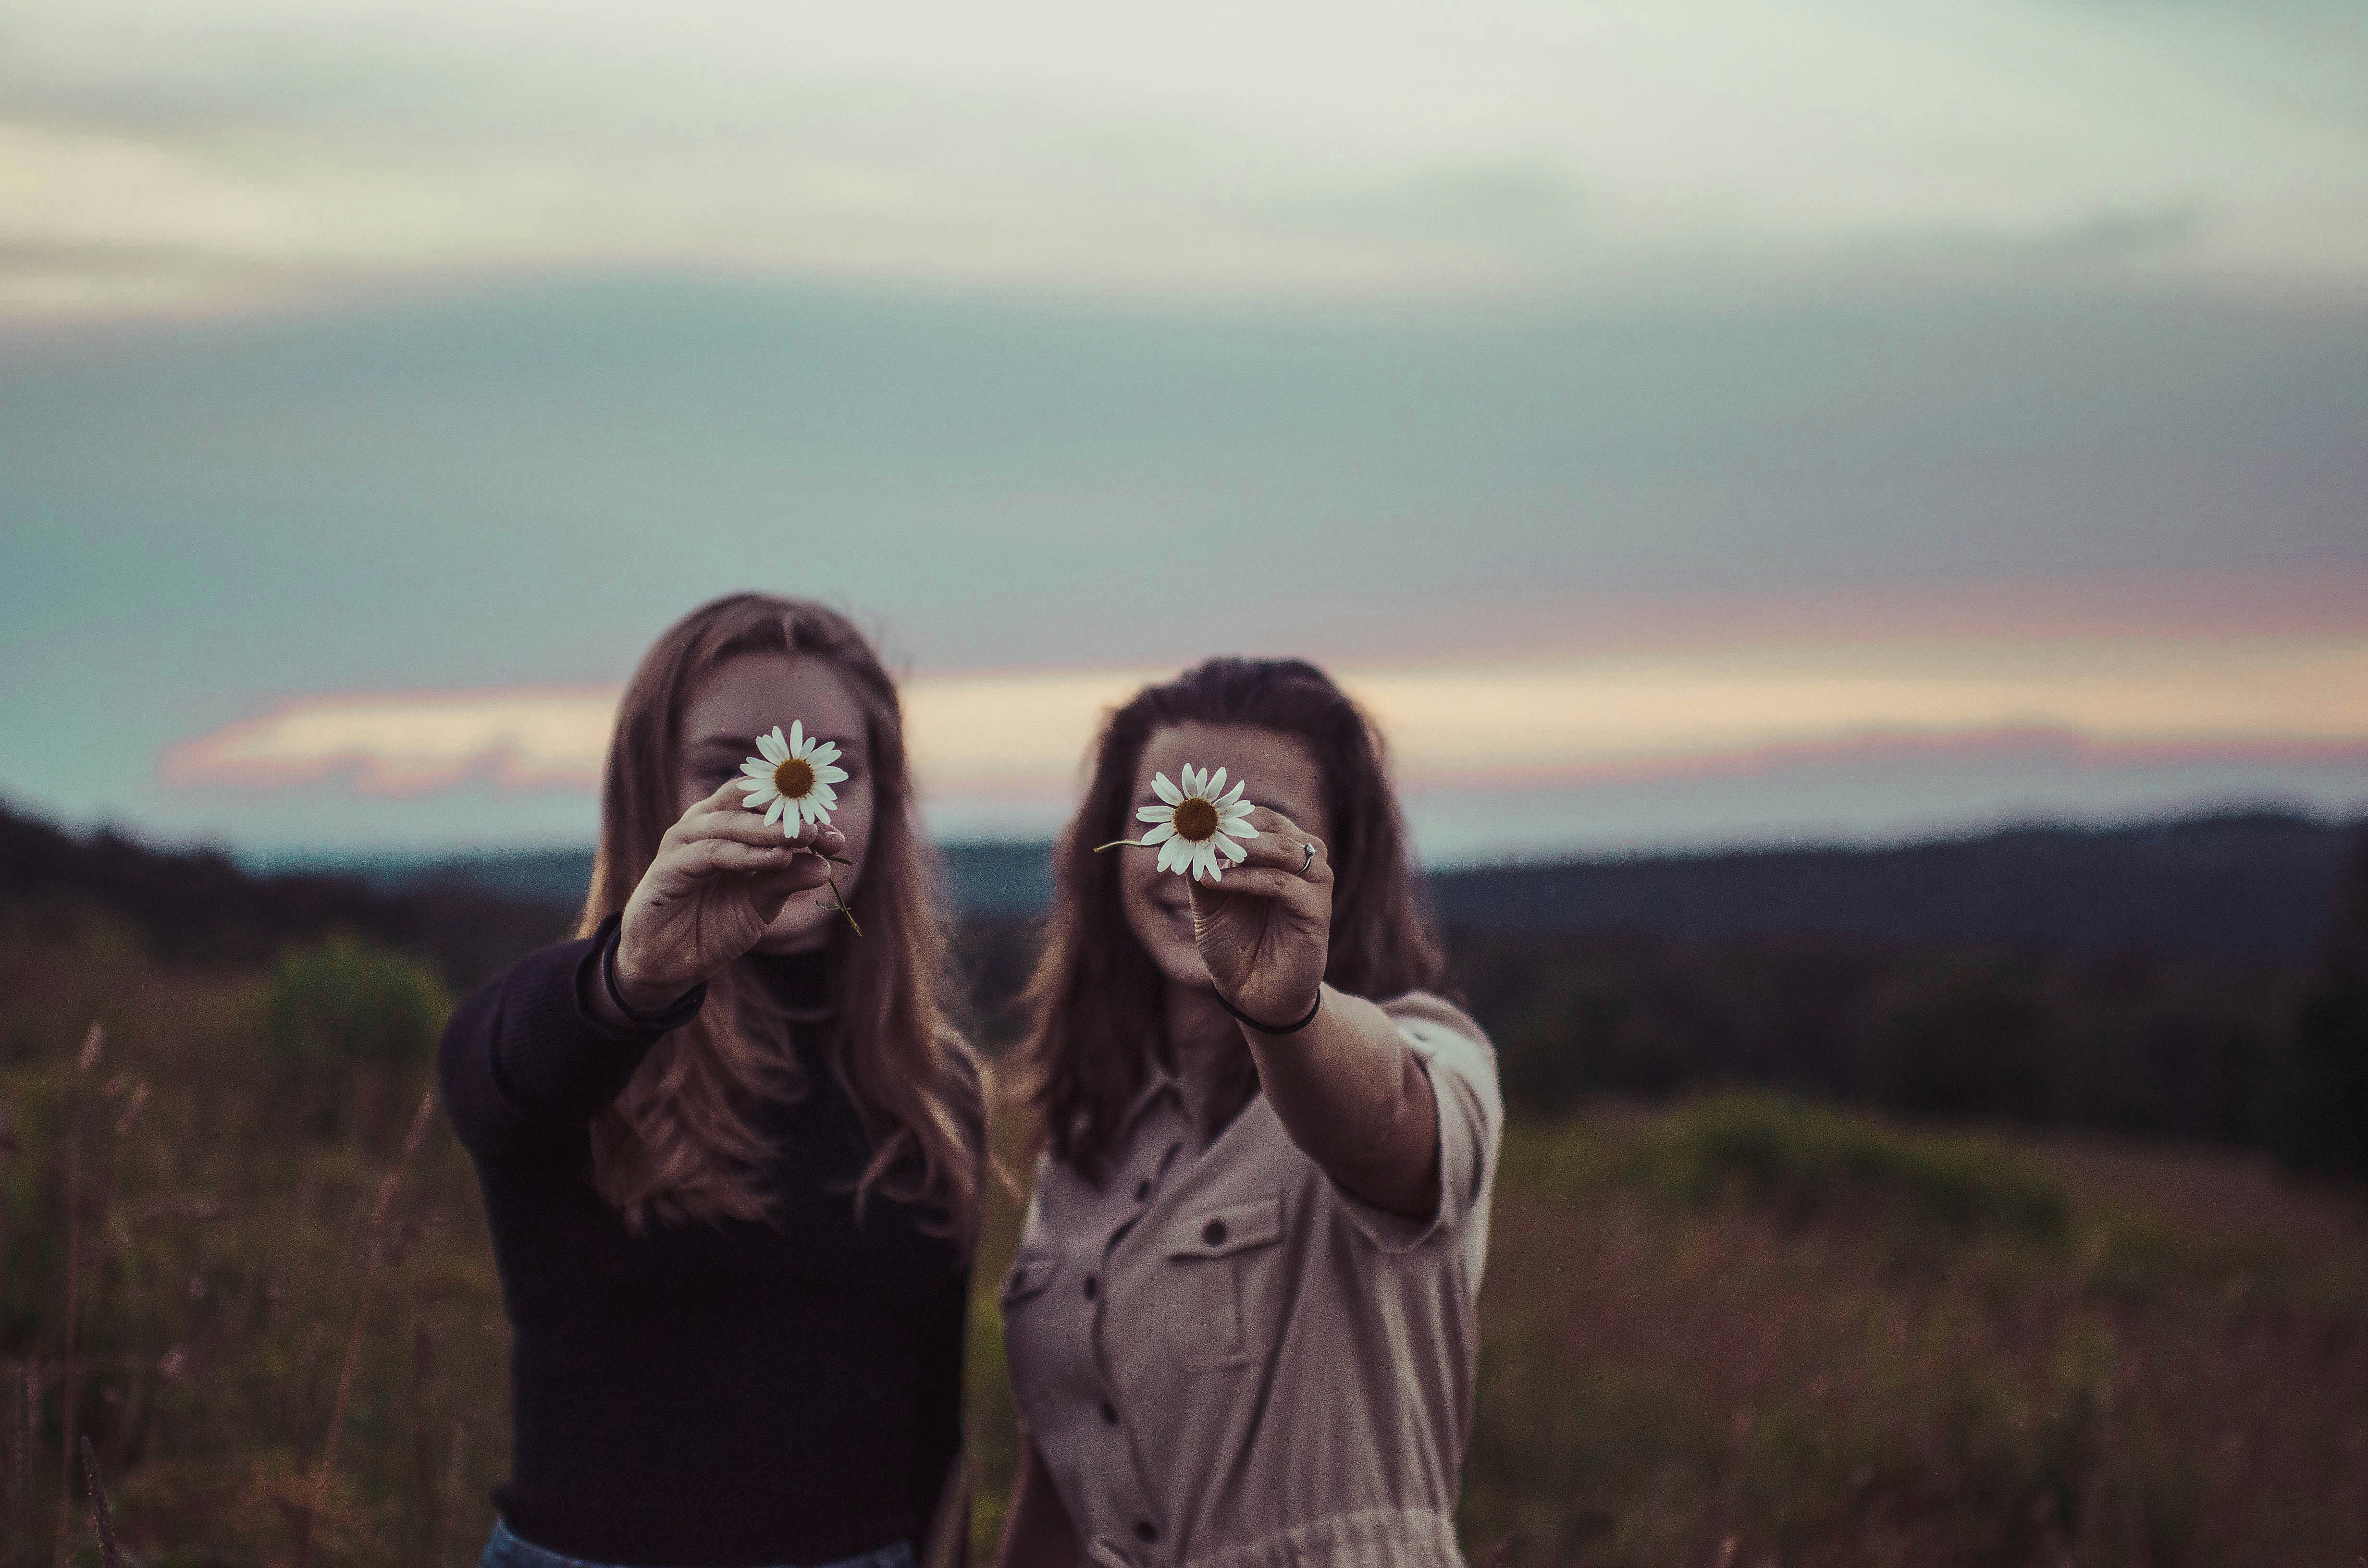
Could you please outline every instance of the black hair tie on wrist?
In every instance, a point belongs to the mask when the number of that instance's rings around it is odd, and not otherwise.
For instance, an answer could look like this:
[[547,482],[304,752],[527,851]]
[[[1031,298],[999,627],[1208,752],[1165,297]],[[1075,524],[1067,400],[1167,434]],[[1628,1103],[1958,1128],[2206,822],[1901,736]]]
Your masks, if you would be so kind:
[[615,975],[615,959],[620,941],[620,928],[613,928],[602,949],[599,966],[602,981],[609,1001],[631,1024],[646,1030],[667,1032],[689,1021],[700,1011],[708,987],[704,981],[657,1012],[643,1012],[629,1005],[621,995]]
[[1224,995],[1221,991],[1215,993],[1220,1005],[1235,1019],[1263,1033],[1275,1036],[1286,1035],[1300,1031],[1312,1023],[1320,1009],[1323,993],[1320,982],[1315,1000],[1305,1015],[1291,1024],[1278,1027],[1266,1024],[1249,1016]]

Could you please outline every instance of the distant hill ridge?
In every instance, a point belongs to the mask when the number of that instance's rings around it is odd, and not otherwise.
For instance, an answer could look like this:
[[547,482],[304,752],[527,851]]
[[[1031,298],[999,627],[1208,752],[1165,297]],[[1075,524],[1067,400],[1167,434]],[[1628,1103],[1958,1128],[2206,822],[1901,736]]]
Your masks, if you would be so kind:
[[454,985],[467,985],[506,968],[517,955],[562,936],[573,918],[573,903],[525,897],[458,877],[404,888],[386,888],[355,873],[256,875],[219,853],[163,853],[110,832],[78,837],[0,806],[0,912],[46,921],[75,909],[95,909],[131,927],[159,958],[194,963],[247,965],[267,961],[282,948],[341,930],[368,937],[428,958]]
[[2024,941],[2091,949],[2136,947],[2294,957],[2309,950],[2328,922],[2343,859],[2360,824],[2333,824],[2285,812],[2248,812],[2106,829],[2035,826],[1879,848],[1816,847],[1611,858],[1458,871],[1431,879],[1448,923],[1473,928],[1553,934],[1616,929],[1705,938],[1774,932],[1823,932],[1910,941]]
[[[1883,847],[1806,847],[1598,858],[1434,872],[1429,881],[1444,919],[1459,928],[1553,935],[1616,930],[1704,938],[1791,932],[1857,936],[1901,941],[2028,941],[2090,949],[2137,947],[2294,957],[2308,950],[2327,920],[2343,854],[2358,828],[2284,812],[2251,811],[2112,828],[2026,827]],[[589,880],[589,852],[552,851],[449,858],[381,859],[310,865],[399,894],[448,886],[574,906]],[[996,843],[948,846],[945,854],[954,895],[966,915],[1023,915],[1042,910],[1050,896],[1049,844]]]

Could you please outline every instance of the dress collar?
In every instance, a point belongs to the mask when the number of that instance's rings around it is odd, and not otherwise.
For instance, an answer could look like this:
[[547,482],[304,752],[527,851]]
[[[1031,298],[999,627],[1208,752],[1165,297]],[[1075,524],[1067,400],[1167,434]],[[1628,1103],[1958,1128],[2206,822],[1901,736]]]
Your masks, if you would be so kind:
[[1122,1136],[1164,1096],[1172,1096],[1180,1111],[1184,1102],[1180,1084],[1176,1076],[1159,1059],[1156,1052],[1147,1050],[1144,1052],[1144,1078],[1121,1118],[1119,1130]]

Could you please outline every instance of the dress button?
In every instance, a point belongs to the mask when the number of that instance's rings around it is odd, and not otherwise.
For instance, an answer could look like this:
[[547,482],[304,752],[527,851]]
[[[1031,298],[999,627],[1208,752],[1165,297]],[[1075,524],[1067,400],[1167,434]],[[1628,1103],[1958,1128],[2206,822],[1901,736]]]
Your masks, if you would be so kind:
[[1135,1190],[1135,1200],[1140,1203],[1147,1200],[1151,1190],[1151,1183],[1146,1179],[1140,1182]]
[[1099,1405],[1099,1413],[1106,1425],[1115,1426],[1119,1423],[1119,1415],[1113,1404],[1106,1401]]
[[1146,1520],[1138,1520],[1133,1527],[1133,1533],[1138,1540],[1145,1544],[1151,1544],[1157,1540],[1159,1532],[1154,1524]]
[[1089,1275],[1083,1280],[1083,1292],[1085,1299],[1090,1301],[1096,1299],[1098,1288],[1097,1278]]
[[1227,1237],[1228,1232],[1224,1221],[1212,1218],[1203,1229],[1202,1239],[1207,1245],[1215,1246],[1223,1244]]

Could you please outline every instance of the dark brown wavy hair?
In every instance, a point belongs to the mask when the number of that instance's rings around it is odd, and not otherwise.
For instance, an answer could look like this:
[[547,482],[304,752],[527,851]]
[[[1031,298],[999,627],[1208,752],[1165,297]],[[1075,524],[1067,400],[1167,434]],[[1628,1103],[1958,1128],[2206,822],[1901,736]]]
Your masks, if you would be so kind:
[[[1383,741],[1364,713],[1321,669],[1302,660],[1211,659],[1168,682],[1145,687],[1110,715],[1095,745],[1091,777],[1083,802],[1055,846],[1053,898],[1044,949],[1027,993],[1030,1024],[1022,1056],[1042,1136],[1056,1156],[1090,1176],[1098,1171],[1145,1074],[1147,1051],[1164,1051],[1164,979],[1134,936],[1122,910],[1118,860],[1093,846],[1129,835],[1135,775],[1147,742],[1160,729],[1189,722],[1261,728],[1305,743],[1320,767],[1335,886],[1326,981],[1339,990],[1377,999],[1437,985],[1444,958],[1387,777]],[[1255,1091],[1256,1080],[1245,1048],[1231,1098],[1235,1109]]]
[[[844,680],[862,709],[876,804],[871,837],[850,903],[863,937],[835,921],[825,956],[836,1027],[825,1054],[858,1110],[873,1151],[856,1189],[859,1208],[872,1190],[936,1208],[966,1250],[977,1235],[985,1161],[985,1108],[977,1060],[952,1024],[947,908],[940,869],[918,830],[897,690],[872,647],[848,618],[813,601],[745,593],[705,604],[666,631],[645,654],[626,688],[606,761],[599,842],[579,936],[624,907],[679,812],[680,720],[701,681],[724,662],[746,653],[782,653],[825,661]],[[654,1218],[763,1218],[771,1205],[759,1176],[768,1148],[750,1119],[759,1103],[801,1092],[797,1061],[784,1047],[786,1022],[737,963],[714,977],[700,1017],[664,1038],[591,1131],[595,1186],[638,1229]]]

